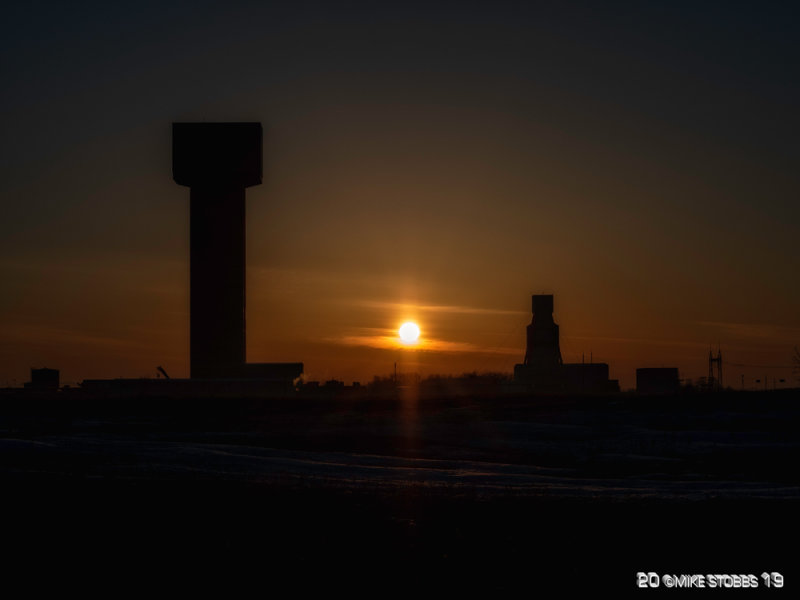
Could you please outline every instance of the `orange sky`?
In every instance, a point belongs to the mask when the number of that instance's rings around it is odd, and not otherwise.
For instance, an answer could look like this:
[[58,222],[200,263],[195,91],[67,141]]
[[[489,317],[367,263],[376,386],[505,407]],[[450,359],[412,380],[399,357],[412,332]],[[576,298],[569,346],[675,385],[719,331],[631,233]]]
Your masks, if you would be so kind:
[[[522,360],[532,293],[553,293],[564,361],[605,360],[624,388],[633,386],[636,366],[679,366],[682,378],[706,375],[708,346],[723,348],[726,384],[754,387],[756,378],[791,378],[791,354],[800,341],[800,215],[798,210],[796,44],[786,15],[729,11],[725,19],[698,9],[630,7],[598,10],[585,3],[533,11],[517,5],[470,5],[455,12],[401,6],[351,10],[240,7],[226,11],[202,2],[189,16],[166,2],[160,13],[146,8],[134,15],[109,7],[96,15],[16,12],[5,26],[3,56],[12,57],[4,92],[0,199],[4,215],[0,249],[0,385],[21,385],[32,367],[59,367],[67,384],[86,378],[152,376],[160,364],[174,377],[188,377],[188,190],[171,182],[170,122],[182,120],[250,120],[264,123],[264,184],[248,190],[248,361],[304,361],[308,379],[367,380],[398,366],[424,374],[511,370]],[[405,318],[419,321],[427,346],[421,350],[375,347],[374,339],[392,335]]]

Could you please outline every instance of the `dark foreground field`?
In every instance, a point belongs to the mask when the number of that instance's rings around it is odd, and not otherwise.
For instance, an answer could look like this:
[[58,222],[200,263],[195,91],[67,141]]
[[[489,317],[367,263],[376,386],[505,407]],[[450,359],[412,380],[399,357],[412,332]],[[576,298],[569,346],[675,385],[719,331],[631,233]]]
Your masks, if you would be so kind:
[[543,590],[653,594],[635,587],[636,572],[748,574],[777,571],[787,577],[785,590],[759,590],[785,595],[798,587],[800,396],[795,392],[663,398],[438,398],[307,398],[248,401],[108,400],[5,398],[0,409],[0,477],[2,481],[4,572],[25,580],[31,588],[57,586],[67,589],[169,588],[174,590],[255,587],[259,596],[281,589],[359,592],[378,595],[401,591],[536,593]]

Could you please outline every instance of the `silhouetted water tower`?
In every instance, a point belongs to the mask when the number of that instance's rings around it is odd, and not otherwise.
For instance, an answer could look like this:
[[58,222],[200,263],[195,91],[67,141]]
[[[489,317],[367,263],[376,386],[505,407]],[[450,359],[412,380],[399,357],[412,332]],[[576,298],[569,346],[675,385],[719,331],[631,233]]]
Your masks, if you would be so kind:
[[245,286],[246,281],[245,268],[245,189],[262,183],[262,125],[255,122],[233,123],[173,123],[173,177],[176,183],[190,187],[190,333],[191,377],[205,379],[239,378],[290,381],[302,374],[303,363],[246,363]]

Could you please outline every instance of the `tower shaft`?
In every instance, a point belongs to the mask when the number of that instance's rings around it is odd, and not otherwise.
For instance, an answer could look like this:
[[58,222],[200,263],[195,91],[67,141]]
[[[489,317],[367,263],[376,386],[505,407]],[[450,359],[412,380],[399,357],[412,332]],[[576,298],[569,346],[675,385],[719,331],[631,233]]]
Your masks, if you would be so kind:
[[190,199],[190,286],[190,345],[192,378],[219,378],[239,376],[246,360],[245,289],[245,190],[243,186],[221,185],[204,185],[191,188]]
[[532,300],[532,319],[531,324],[527,326],[527,340],[524,364],[545,372],[551,372],[562,364],[559,341],[559,327],[553,320],[553,295],[533,295]]

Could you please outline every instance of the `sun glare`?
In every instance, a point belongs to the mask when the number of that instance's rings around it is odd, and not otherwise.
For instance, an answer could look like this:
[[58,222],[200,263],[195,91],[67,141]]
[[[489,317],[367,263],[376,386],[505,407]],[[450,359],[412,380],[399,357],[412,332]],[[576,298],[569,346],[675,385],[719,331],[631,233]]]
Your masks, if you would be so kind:
[[408,321],[402,324],[398,331],[400,339],[403,344],[411,345],[417,343],[420,335],[420,328],[416,323]]

